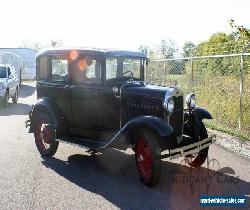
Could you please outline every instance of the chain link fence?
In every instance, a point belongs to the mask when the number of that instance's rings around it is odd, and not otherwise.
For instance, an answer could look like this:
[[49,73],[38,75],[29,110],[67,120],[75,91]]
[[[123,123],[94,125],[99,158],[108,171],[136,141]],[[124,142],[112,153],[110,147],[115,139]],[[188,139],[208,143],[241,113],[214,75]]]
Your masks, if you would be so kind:
[[212,114],[214,119],[211,121],[205,121],[208,127],[228,133],[241,138],[239,139],[250,139],[250,53],[241,53],[243,54],[219,55],[173,59],[155,60],[151,60],[147,68],[146,79],[147,83],[151,83],[166,86],[177,86],[183,91],[184,95],[190,92],[196,93],[197,105],[204,107]]

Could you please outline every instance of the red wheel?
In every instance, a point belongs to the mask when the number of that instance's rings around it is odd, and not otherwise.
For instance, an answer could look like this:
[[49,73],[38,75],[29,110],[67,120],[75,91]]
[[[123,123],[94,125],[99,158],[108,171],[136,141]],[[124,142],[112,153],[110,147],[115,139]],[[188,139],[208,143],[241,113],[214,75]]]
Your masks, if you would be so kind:
[[36,145],[38,150],[42,156],[53,156],[57,150],[58,146],[58,142],[56,141],[55,140],[55,131],[53,127],[53,125],[48,115],[46,114],[39,114],[36,121],[34,134],[35,138]]
[[144,130],[141,135],[138,136],[135,146],[135,155],[137,168],[140,178],[144,184],[151,187],[155,186],[158,182],[160,177],[161,172],[160,155],[160,150],[159,145],[157,139],[155,135]]

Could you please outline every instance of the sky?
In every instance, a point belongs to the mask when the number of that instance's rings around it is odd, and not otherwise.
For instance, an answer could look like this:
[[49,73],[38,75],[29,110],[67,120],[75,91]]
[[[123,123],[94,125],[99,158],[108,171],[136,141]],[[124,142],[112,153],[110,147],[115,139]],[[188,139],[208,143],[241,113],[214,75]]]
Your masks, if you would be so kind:
[[0,41],[0,47],[19,47],[23,44],[23,40],[37,41],[44,44],[52,40],[62,40],[63,46],[70,47],[78,47],[82,46],[95,47],[118,48],[122,49],[137,50],[140,45],[155,46],[163,39],[172,39],[176,41],[177,47],[181,48],[186,41],[191,41],[196,44],[209,38],[213,33],[220,32],[230,33],[231,29],[228,23],[228,19],[234,19],[236,24],[250,28],[250,0],[171,0],[128,0],[124,1],[116,0],[72,0],[68,1],[56,0],[5,0],[1,2],[0,22],[1,26]]

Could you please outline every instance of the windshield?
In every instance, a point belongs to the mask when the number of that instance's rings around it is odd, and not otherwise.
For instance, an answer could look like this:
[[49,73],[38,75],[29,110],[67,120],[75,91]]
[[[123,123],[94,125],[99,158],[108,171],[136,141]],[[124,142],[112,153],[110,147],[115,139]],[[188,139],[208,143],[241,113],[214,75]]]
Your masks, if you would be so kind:
[[143,80],[144,64],[144,60],[141,58],[124,58],[118,57],[120,58],[107,58],[106,61],[106,80],[115,79],[119,79],[123,78],[128,79],[126,78],[131,78],[139,80]]
[[0,67],[0,78],[7,78],[7,74],[6,69],[5,67]]

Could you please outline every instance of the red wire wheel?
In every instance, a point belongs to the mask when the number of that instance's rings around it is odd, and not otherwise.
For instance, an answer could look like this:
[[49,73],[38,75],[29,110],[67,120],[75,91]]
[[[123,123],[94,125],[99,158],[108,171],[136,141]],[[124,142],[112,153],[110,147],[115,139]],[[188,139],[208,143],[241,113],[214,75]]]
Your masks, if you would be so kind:
[[46,119],[42,119],[40,120],[39,120],[36,126],[35,136],[35,140],[36,142],[39,146],[41,150],[45,150],[49,148],[51,141],[51,129],[49,125],[49,123]]
[[39,114],[36,121],[35,126],[34,134],[35,138],[35,142],[38,150],[42,156],[53,156],[57,150],[58,146],[58,141],[55,141],[55,130],[49,116],[46,114]]
[[152,187],[156,185],[158,183],[160,176],[161,171],[160,164],[161,166],[160,160],[161,162],[160,155],[160,150],[156,136],[146,131],[143,131],[142,134],[137,139],[135,146],[135,155],[137,168],[141,181],[148,186]]

